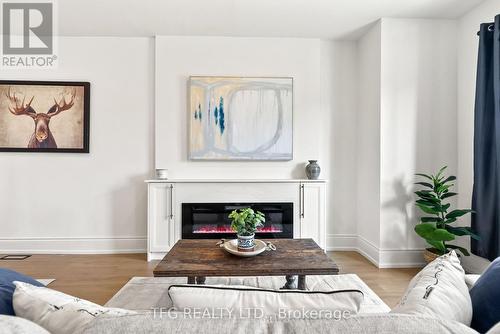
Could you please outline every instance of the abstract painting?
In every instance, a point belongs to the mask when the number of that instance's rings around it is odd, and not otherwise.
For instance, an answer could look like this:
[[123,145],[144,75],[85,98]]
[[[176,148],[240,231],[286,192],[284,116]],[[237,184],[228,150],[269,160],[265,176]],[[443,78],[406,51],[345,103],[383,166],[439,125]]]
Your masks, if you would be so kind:
[[292,160],[293,150],[293,78],[212,77],[192,76],[189,83],[190,99],[188,108],[190,129],[189,158],[193,160]]
[[62,152],[89,153],[89,117],[90,83],[84,82],[0,81],[0,151],[33,152]]

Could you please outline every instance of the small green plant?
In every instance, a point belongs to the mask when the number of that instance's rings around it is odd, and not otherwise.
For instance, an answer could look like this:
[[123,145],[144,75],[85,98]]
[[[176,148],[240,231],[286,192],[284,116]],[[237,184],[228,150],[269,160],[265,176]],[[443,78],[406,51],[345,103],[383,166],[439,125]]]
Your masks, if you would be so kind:
[[237,209],[231,212],[228,217],[232,220],[231,227],[238,235],[243,236],[250,236],[254,234],[257,229],[262,226],[265,221],[265,215],[259,211],[255,211],[250,208],[244,208],[242,209]]
[[444,201],[458,194],[448,190],[455,185],[451,182],[457,179],[455,176],[451,176],[445,177],[444,172],[447,166],[440,169],[436,175],[415,174],[426,180],[415,183],[425,188],[414,193],[420,198],[416,201],[416,206],[429,216],[424,216],[420,218],[420,223],[415,226],[415,232],[434,248],[429,250],[441,256],[454,249],[459,251],[466,256],[470,255],[468,251],[462,247],[450,244],[448,242],[455,240],[457,236],[470,236],[475,239],[480,239],[477,235],[473,233],[470,227],[462,227],[453,225],[459,218],[473,211],[469,209],[457,209],[449,211],[451,204]]

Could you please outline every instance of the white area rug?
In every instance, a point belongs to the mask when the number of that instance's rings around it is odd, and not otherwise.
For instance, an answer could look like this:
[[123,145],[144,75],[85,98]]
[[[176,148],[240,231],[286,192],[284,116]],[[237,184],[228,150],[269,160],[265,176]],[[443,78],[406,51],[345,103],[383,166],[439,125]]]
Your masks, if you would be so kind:
[[35,279],[39,282],[45,286],[47,286],[56,280],[57,279]]
[[[168,287],[173,284],[186,284],[186,278],[172,278],[134,277],[108,301],[105,306],[121,308],[132,310],[150,310],[154,307],[164,307],[168,308],[172,305],[168,293]],[[356,289],[361,290],[364,294],[364,300],[361,306],[360,313],[383,313],[391,310],[356,274],[344,274],[346,275],[316,276],[307,276],[307,286],[308,290],[319,291],[325,291],[351,289]],[[274,289],[280,289],[285,283],[285,278],[277,276],[268,277],[261,276],[257,277],[207,277],[206,282],[207,285],[245,285],[261,288]]]

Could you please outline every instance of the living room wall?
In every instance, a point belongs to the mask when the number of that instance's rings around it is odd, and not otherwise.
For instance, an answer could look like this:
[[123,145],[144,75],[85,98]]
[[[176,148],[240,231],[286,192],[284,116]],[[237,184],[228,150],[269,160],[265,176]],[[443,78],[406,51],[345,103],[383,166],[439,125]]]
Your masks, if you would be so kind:
[[358,42],[357,47],[359,71],[357,147],[357,238],[351,245],[380,267],[403,267],[420,265],[422,260],[421,254],[424,244],[415,234],[413,228],[418,216],[413,203],[414,173],[434,171],[447,164],[450,172],[455,173],[457,168],[456,121],[456,46],[455,21],[446,20],[390,19],[383,18],[372,26]]
[[146,193],[143,181],[154,167],[153,146],[153,107],[154,93],[153,68],[153,42],[152,38],[59,37],[59,67],[53,70],[2,70],[2,79],[87,81],[91,82],[90,120],[90,154],[32,153],[0,153],[0,198],[0,253],[19,252],[28,253],[67,253],[120,252],[141,251],[145,249],[146,221]]
[[[210,179],[225,178],[304,178],[304,166],[308,159],[318,159],[324,172],[321,177],[328,178],[329,162],[325,154],[330,146],[325,139],[329,128],[329,115],[323,113],[321,97],[320,40],[308,39],[262,38],[206,37],[178,37],[156,36],[156,136],[155,158],[157,168],[168,168],[171,178],[206,178]],[[188,160],[188,124],[187,99],[188,79],[190,75],[294,77],[294,157],[293,161],[275,162],[230,161],[222,162]]]
[[414,227],[421,213],[414,205],[415,173],[435,173],[443,166],[448,166],[447,173],[456,174],[457,168],[457,134],[456,111],[457,101],[456,78],[456,24],[455,20],[401,19],[383,18],[381,24],[382,51],[381,74],[381,151],[380,246],[380,263],[418,263],[421,259],[421,250],[425,244],[414,232]]
[[364,253],[365,256],[372,258],[375,263],[380,245],[380,126],[381,59],[381,25],[379,20],[358,42],[357,47],[358,80],[359,88],[357,95],[357,113],[358,125],[356,131],[358,135],[355,152],[357,156],[356,171],[356,215],[355,220],[357,224],[356,234],[350,246]]
[[[317,39],[186,37],[158,37],[156,56],[154,38],[60,37],[59,42],[59,65],[57,69],[42,71],[4,71],[1,78],[25,80],[67,80],[91,82],[91,101],[90,154],[58,154],[2,153],[0,157],[3,172],[0,176],[0,210],[2,214],[0,244],[0,252],[51,253],[79,253],[140,252],[146,248],[146,188],[143,181],[153,176],[154,167],[169,168],[172,178],[303,178],[306,159],[318,158],[323,170],[322,177],[329,180],[329,235],[355,235],[355,200],[351,182],[355,176],[353,148],[356,136],[355,89],[355,43],[322,41]],[[185,114],[187,77],[196,74],[231,75],[293,76],[295,80],[294,160],[290,162],[239,162],[217,163],[190,162],[186,161],[187,131]],[[204,49],[204,57],[195,56],[192,49]],[[157,111],[154,115],[155,83]],[[155,57],[158,76],[155,77]]]
[[[398,194],[393,185],[403,179],[404,196],[408,196],[412,173],[417,170],[431,170],[450,160],[451,172],[459,171],[460,206],[469,206],[472,181],[472,114],[477,40],[475,34],[480,22],[489,21],[500,9],[495,1],[488,1],[459,20],[457,33],[452,26],[442,33],[440,20],[385,20],[366,35],[374,37],[370,43],[351,41],[324,41],[317,39],[158,36],[151,38],[61,37],[59,41],[59,68],[46,71],[2,71],[2,79],[79,80],[91,82],[91,154],[41,154],[1,153],[0,160],[2,167],[0,201],[1,221],[0,251],[49,252],[113,252],[144,251],[146,244],[146,191],[142,180],[152,177],[154,168],[169,168],[171,178],[303,178],[306,159],[317,158],[323,170],[322,177],[329,180],[328,231],[328,248],[365,250],[377,264],[382,253],[393,263],[405,264],[421,247],[407,223],[406,212],[414,219],[410,206],[399,201],[391,202]],[[187,79],[191,75],[294,76],[294,160],[287,162],[192,162],[187,160]],[[436,128],[419,140],[426,144],[417,146],[415,127],[425,126],[427,117],[436,117],[441,123],[454,118],[456,107],[459,111],[457,135],[454,124],[440,137],[435,135]],[[458,107],[454,102],[453,56],[458,44]],[[378,70],[379,74],[374,76],[375,96],[379,96],[378,102],[367,95],[372,86],[365,76]],[[458,136],[458,165],[456,161],[457,148],[449,146]],[[376,111],[377,103],[383,103],[385,114]],[[462,36],[455,43],[455,32]],[[381,175],[380,166],[389,174]]]
[[[220,179],[262,179],[305,178],[304,168],[308,159],[318,159],[322,169],[321,178],[329,179],[328,232],[331,247],[336,235],[355,234],[355,193],[351,181],[355,177],[353,147],[355,140],[356,117],[355,108],[355,50],[353,42],[329,42],[315,39],[210,37],[156,36],[156,111],[155,152],[157,168],[167,168],[171,178]],[[190,75],[204,75],[286,77],[294,77],[294,155],[292,161],[277,162],[237,161],[216,162],[210,161],[189,161],[187,157],[188,120],[186,108],[188,99],[187,84]]]

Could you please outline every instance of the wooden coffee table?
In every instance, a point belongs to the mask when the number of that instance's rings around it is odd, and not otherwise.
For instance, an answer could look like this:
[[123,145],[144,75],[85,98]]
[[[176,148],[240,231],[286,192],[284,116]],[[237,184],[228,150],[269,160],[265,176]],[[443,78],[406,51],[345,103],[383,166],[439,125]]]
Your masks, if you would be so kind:
[[306,275],[336,275],[339,271],[337,264],[325,254],[323,250],[311,239],[269,239],[264,241],[273,243],[276,247],[276,251],[267,251],[255,257],[239,257],[228,253],[215,244],[220,240],[215,239],[203,240],[193,240],[183,239],[178,241],[153,271],[154,277],[187,277],[188,284],[204,284],[206,276],[286,276],[286,282],[284,288],[294,288],[295,276],[298,276],[298,289],[306,290]]

